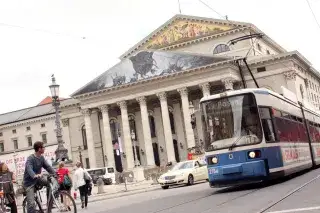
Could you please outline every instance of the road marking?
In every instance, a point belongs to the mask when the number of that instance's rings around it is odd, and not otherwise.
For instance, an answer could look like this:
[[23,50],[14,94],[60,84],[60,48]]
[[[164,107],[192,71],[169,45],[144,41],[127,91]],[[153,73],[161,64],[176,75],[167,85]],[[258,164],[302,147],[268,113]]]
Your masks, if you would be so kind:
[[285,213],[296,212],[307,211],[316,210],[320,209],[320,206],[316,206],[316,207],[303,208],[295,209],[282,210],[278,211],[268,212],[269,213]]

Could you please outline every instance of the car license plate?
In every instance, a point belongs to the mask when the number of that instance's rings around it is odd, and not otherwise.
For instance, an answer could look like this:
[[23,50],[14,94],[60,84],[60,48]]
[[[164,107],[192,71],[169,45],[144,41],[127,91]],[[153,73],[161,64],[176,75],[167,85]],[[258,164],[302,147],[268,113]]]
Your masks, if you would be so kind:
[[170,181],[166,181],[166,183],[173,183],[175,181],[172,180],[168,180]]

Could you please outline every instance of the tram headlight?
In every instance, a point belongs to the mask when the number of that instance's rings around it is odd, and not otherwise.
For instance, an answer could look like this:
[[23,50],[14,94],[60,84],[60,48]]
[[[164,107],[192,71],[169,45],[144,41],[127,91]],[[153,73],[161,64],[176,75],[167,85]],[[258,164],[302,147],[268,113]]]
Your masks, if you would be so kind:
[[255,152],[254,151],[250,151],[252,152],[249,152],[249,157],[251,158],[255,158],[256,156]]
[[261,151],[259,150],[254,150],[256,151],[252,151],[248,152],[248,155],[249,159],[260,158],[261,156]]
[[215,155],[214,157],[212,157],[211,161],[213,164],[217,164],[218,163],[218,159]]

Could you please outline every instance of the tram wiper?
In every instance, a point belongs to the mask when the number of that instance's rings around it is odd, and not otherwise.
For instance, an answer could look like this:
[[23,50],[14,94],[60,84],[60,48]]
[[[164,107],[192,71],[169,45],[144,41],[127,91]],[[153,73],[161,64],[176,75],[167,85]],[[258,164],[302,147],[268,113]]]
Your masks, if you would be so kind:
[[240,138],[241,139],[245,136],[241,136],[235,140],[231,145],[229,148],[229,152],[230,151],[235,147],[238,142],[239,140],[240,142]]

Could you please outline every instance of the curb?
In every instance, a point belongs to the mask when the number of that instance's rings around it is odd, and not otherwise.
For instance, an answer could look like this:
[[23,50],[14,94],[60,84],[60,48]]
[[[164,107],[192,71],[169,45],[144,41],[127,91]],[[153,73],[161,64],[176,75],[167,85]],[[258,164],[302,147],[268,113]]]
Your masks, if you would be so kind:
[[[88,201],[88,202],[92,203],[100,201],[105,200],[116,198],[127,196],[133,195],[145,192],[154,191],[160,188],[157,187],[154,187],[150,188],[144,189],[129,191],[123,191],[119,193],[108,194],[110,195],[109,197],[107,193],[104,197],[102,194],[100,198],[100,195],[99,198],[91,200],[90,201],[90,197]],[[80,201],[78,200],[76,200],[76,204],[80,204]]]

